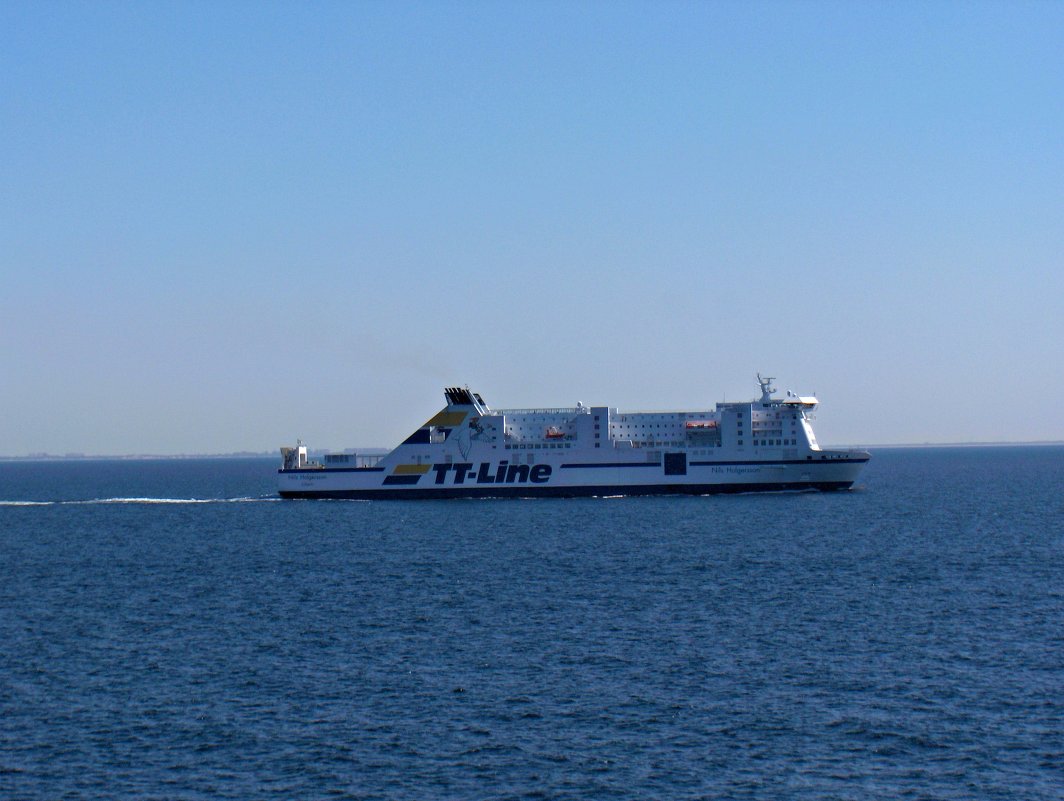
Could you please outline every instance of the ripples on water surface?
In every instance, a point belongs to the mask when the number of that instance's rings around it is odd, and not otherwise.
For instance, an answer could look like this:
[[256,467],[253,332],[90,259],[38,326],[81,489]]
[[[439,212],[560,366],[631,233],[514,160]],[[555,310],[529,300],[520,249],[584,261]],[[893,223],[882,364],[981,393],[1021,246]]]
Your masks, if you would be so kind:
[[879,450],[853,493],[684,498],[413,502],[274,502],[272,462],[254,461],[0,463],[0,797],[7,798],[688,798],[1062,798],[1064,792],[1064,448]]

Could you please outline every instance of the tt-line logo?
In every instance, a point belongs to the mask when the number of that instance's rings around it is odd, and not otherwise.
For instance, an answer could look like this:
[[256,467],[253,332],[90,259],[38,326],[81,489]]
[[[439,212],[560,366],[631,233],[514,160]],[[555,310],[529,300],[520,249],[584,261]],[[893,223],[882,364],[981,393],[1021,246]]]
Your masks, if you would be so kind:
[[472,463],[433,464],[432,469],[435,473],[435,484],[440,485],[444,484],[449,473],[453,473],[452,483],[458,485],[468,483],[485,484],[546,483],[550,479],[552,467],[546,464],[528,465],[509,464],[503,459],[493,471],[492,464],[485,462],[480,463],[478,468]]

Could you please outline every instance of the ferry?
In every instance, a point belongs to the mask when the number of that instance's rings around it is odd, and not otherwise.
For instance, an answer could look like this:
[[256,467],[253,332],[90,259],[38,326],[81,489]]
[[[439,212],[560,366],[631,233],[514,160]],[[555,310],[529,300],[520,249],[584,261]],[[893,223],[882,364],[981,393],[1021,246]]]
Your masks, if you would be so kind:
[[446,405],[388,454],[338,453],[311,460],[306,444],[281,448],[278,491],[281,497],[292,499],[399,499],[609,496],[811,490],[847,490],[871,455],[860,449],[821,449],[811,426],[818,399],[787,392],[784,398],[775,397],[774,378],[758,376],[761,399],[745,402],[721,402],[706,411],[624,412],[605,406],[522,409],[491,409],[479,394],[466,387],[445,388]]

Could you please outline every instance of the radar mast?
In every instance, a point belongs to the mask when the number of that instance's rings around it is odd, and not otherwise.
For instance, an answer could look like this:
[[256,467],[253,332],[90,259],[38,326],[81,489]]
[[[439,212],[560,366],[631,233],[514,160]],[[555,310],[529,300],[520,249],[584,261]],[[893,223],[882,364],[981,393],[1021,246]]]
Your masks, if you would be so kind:
[[773,377],[762,377],[760,373],[757,374],[757,379],[760,385],[762,395],[760,401],[762,403],[770,403],[772,399],[771,395],[776,392],[776,388],[771,383],[776,379]]

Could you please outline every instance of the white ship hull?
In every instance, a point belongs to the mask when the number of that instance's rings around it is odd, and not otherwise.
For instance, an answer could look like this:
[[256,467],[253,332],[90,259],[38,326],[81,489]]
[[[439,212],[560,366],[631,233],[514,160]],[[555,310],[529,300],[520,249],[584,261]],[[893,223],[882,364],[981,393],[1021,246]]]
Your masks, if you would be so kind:
[[448,405],[385,457],[328,456],[324,464],[309,461],[304,447],[282,449],[284,459],[279,474],[279,494],[286,498],[393,499],[508,497],[559,497],[670,494],[700,494],[797,490],[841,490],[850,488],[870,456],[866,451],[820,449],[809,420],[817,402],[814,398],[773,399],[766,379],[761,402],[718,404],[715,409],[701,412],[624,413],[605,407],[493,411],[474,393],[458,388],[447,389]]

